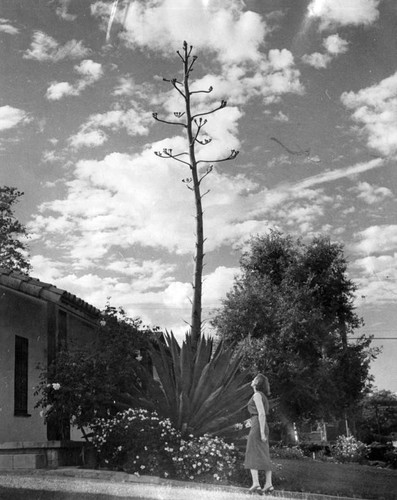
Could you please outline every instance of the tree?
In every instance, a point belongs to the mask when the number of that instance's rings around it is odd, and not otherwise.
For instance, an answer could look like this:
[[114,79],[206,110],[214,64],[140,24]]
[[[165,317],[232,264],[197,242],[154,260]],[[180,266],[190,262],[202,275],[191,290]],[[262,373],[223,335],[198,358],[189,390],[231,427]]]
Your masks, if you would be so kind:
[[55,361],[49,368],[41,371],[41,382],[35,392],[39,397],[36,407],[43,408],[46,421],[65,422],[66,436],[70,422],[82,431],[97,417],[108,418],[118,411],[134,407],[146,407],[152,409],[156,407],[158,398],[162,394],[150,374],[149,349],[151,341],[158,336],[157,329],[151,330],[143,326],[140,318],[129,318],[121,308],[115,309],[108,304],[102,314],[96,335],[95,342],[88,345],[75,345],[70,343],[59,352]]
[[390,441],[390,436],[392,432],[397,433],[397,394],[388,390],[378,390],[372,392],[364,397],[359,407],[359,415],[357,419],[357,429],[360,439],[369,443],[373,441]]
[[31,268],[28,257],[26,244],[20,239],[26,239],[28,235],[25,226],[16,219],[14,213],[14,206],[18,200],[24,193],[19,191],[14,187],[4,186],[0,188],[0,266],[12,270],[21,272],[26,274],[30,272]]
[[370,380],[369,364],[377,352],[370,349],[371,338],[362,336],[353,342],[347,340],[362,323],[355,312],[353,304],[355,285],[346,275],[347,265],[342,246],[324,237],[317,237],[307,244],[275,230],[266,235],[251,238],[248,250],[241,256],[241,275],[235,278],[234,284],[213,320],[218,336],[228,344],[244,350],[244,365],[254,373],[258,370],[267,373],[271,379],[274,392],[280,397],[280,410],[284,416],[294,421],[323,418],[327,419],[344,417],[363,395]]
[[[193,111],[191,99],[194,94],[210,94],[214,88],[210,87],[206,90],[190,91],[190,78],[197,56],[191,54],[193,47],[188,45],[185,40],[183,44],[183,52],[176,51],[182,62],[183,68],[181,81],[176,78],[163,80],[171,84],[174,89],[179,93],[184,102],[185,112],[175,112],[174,115],[177,120],[160,119],[157,113],[153,113],[154,120],[167,124],[182,127],[186,130],[187,144],[187,151],[174,153],[172,149],[165,149],[160,152],[156,152],[156,156],[175,160],[186,166],[190,171],[191,176],[183,180],[189,189],[194,193],[196,213],[196,247],[194,261],[195,261],[191,323],[192,343],[197,344],[201,335],[202,317],[202,279],[204,256],[204,240],[202,199],[208,191],[202,194],[201,189],[202,180],[213,170],[213,163],[235,159],[239,152],[233,149],[228,157],[217,159],[197,159],[196,145],[205,146],[211,142],[211,138],[202,136],[203,130],[207,122],[206,116],[224,108],[228,103],[224,100],[215,108],[207,111]],[[199,168],[200,164],[208,165],[204,173],[200,173]]]

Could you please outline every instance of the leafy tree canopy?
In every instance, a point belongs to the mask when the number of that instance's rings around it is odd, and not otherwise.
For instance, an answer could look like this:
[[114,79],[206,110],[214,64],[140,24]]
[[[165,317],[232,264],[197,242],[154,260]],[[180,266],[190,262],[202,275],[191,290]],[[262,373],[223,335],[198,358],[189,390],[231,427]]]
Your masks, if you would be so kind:
[[385,441],[390,440],[390,434],[397,431],[397,393],[387,390],[376,390],[365,396],[360,405],[360,410],[357,425],[358,432],[361,439],[367,442],[378,441]]
[[0,188],[0,266],[12,270],[18,271],[24,273],[29,273],[31,268],[28,257],[27,247],[23,240],[27,238],[27,232],[25,226],[16,219],[14,213],[14,206],[23,193],[12,187],[4,186]]
[[146,406],[155,406],[155,390],[151,389],[152,399],[145,402],[145,395],[151,380],[147,376],[149,360],[148,350],[151,340],[157,336],[157,328],[151,330],[144,326],[139,318],[129,318],[121,308],[117,309],[108,305],[103,312],[94,344],[76,346],[71,343],[58,353],[56,361],[46,370],[42,370],[42,380],[36,391],[39,398],[36,406],[41,407],[45,410],[47,420],[64,421],[72,423],[81,429],[89,425],[95,417],[107,417],[129,407]]
[[273,392],[280,397],[280,410],[284,416],[294,420],[340,417],[360,399],[370,381],[369,362],[377,353],[369,348],[371,339],[363,336],[352,341],[348,339],[363,322],[355,313],[353,304],[355,285],[347,276],[347,265],[342,246],[324,237],[315,237],[308,244],[277,231],[272,231],[267,235],[253,237],[248,243],[248,249],[241,257],[241,274],[235,278],[234,284],[213,320],[218,336],[228,344],[244,350],[244,365],[254,373],[258,371],[266,373],[271,379]]

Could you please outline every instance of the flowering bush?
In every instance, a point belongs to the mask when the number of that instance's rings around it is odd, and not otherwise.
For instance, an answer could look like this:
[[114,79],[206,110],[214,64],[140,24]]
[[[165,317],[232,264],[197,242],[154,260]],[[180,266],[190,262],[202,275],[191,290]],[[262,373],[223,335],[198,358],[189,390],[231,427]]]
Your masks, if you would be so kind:
[[94,421],[92,425],[93,436],[92,441],[97,451],[99,462],[108,467],[122,469],[129,473],[156,474],[168,475],[172,473],[172,460],[170,456],[171,450],[177,449],[180,442],[180,434],[172,427],[169,419],[160,419],[156,412],[143,409],[129,409],[118,413],[113,418],[107,419],[102,418]]
[[223,481],[229,479],[235,468],[237,462],[238,450],[233,444],[228,444],[219,437],[213,437],[206,435],[196,438],[190,435],[188,440],[181,440],[179,448],[175,450],[168,447],[166,451],[171,454],[175,469],[178,478],[184,478],[192,480],[204,475],[206,476],[211,475],[216,481]]
[[338,461],[343,462],[360,462],[364,460],[367,456],[369,452],[369,447],[352,436],[347,437],[342,435],[337,438],[337,442],[332,448],[331,452],[333,457]]

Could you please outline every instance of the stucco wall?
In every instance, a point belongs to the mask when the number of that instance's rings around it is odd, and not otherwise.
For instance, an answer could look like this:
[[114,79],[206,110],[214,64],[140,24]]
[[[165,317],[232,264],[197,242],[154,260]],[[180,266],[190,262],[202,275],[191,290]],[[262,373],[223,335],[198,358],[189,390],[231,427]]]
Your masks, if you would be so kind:
[[[39,414],[40,410],[35,408],[34,388],[39,382],[39,371],[36,364],[40,363],[45,366],[47,359],[47,303],[43,301],[0,286],[0,442],[21,441],[46,441],[46,428]],[[32,416],[14,416],[14,373],[15,351],[15,335],[29,339],[28,370],[28,413]]]

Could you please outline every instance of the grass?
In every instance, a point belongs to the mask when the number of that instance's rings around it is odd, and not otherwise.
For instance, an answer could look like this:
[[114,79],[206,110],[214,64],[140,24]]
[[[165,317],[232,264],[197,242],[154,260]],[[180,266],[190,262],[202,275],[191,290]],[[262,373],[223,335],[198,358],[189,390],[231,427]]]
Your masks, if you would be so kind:
[[274,459],[275,463],[282,467],[274,472],[274,485],[279,490],[316,493],[364,499],[389,500],[397,500],[397,470],[377,468],[371,466],[355,464],[342,464],[317,461],[307,458],[302,460]]

